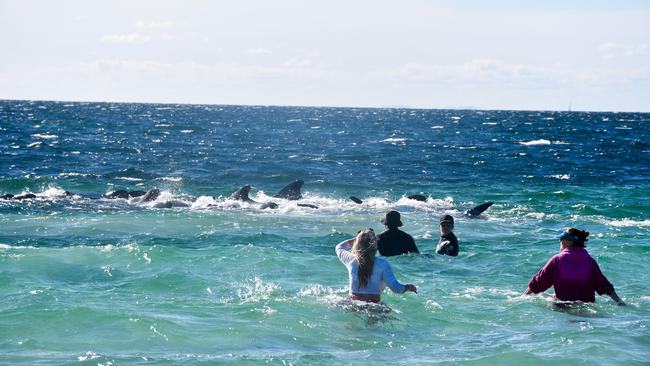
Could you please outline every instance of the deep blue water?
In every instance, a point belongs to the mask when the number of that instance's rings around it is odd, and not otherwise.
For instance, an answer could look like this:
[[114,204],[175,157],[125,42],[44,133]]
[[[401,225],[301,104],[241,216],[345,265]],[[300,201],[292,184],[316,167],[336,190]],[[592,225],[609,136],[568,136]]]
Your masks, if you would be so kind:
[[[361,364],[371,359],[388,364],[645,364],[650,358],[650,296],[647,267],[650,251],[650,114],[628,113],[382,109],[0,101],[0,194],[36,193],[37,198],[23,201],[0,200],[0,364],[276,364]],[[380,229],[379,216],[390,207],[402,211],[405,230],[413,234],[422,254],[389,259],[400,279],[418,285],[418,295],[384,294],[384,302],[394,310],[390,317],[370,326],[364,314],[346,312],[336,305],[345,295],[347,274],[332,252],[335,245],[364,226]],[[590,230],[589,250],[629,306],[620,308],[604,297],[574,313],[555,312],[550,305],[552,290],[541,296],[520,297],[530,277],[558,250],[556,235],[570,225]],[[454,215],[462,252],[456,259],[434,255],[438,217],[446,212]],[[146,190],[156,187],[164,192],[154,204],[101,197],[116,189]],[[319,206],[316,210],[270,196],[295,179],[304,179],[303,202]],[[278,210],[265,210],[227,198],[244,183],[253,185],[252,198],[279,203]],[[497,202],[479,220],[463,219],[459,212],[485,201]],[[162,201],[181,202],[188,207],[155,208]],[[425,203],[403,198],[416,193],[429,197]],[[364,199],[362,206],[349,201],[350,195]]]

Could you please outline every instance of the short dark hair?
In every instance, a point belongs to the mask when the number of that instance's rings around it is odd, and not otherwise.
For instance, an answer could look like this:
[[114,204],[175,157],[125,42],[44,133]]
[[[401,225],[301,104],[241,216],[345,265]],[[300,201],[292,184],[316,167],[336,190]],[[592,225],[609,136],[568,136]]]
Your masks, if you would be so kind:
[[582,230],[575,228],[570,228],[565,231],[579,240],[577,241],[573,241],[573,245],[571,245],[577,247],[581,247],[583,248],[587,246],[585,244],[588,240],[588,236],[591,234],[587,231]]

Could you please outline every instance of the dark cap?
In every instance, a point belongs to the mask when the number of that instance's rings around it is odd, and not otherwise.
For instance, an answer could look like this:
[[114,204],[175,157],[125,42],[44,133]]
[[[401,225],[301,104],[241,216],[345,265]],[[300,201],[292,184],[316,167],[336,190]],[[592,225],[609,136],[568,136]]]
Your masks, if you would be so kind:
[[399,211],[391,210],[387,212],[384,215],[381,219],[381,223],[389,227],[400,227],[404,224],[400,221],[400,215]]
[[450,215],[445,215],[440,218],[440,224],[448,224],[452,226],[454,225],[454,220],[452,216]]
[[583,243],[584,241],[577,237],[567,232],[563,232],[558,238],[560,240],[568,240],[575,243]]

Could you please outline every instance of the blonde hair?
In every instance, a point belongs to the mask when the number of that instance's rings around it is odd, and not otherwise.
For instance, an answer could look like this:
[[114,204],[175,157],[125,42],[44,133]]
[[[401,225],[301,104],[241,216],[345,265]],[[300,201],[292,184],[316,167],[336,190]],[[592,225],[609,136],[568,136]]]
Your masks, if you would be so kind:
[[377,248],[376,243],[376,238],[373,230],[368,228],[359,232],[352,247],[352,253],[355,257],[359,265],[358,277],[360,286],[365,287],[366,286],[371,275],[372,275],[375,261],[375,256]]

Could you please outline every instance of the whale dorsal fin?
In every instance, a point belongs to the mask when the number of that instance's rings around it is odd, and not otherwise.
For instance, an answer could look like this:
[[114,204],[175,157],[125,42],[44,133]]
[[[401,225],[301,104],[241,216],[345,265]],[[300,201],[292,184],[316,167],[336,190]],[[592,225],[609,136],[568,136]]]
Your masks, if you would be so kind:
[[478,216],[485,211],[492,205],[495,203],[490,201],[491,202],[486,202],[471,209],[466,211],[465,215],[469,217],[476,217]]
[[296,180],[286,186],[273,197],[279,198],[283,198],[289,200],[298,200],[302,198],[301,189],[304,184],[304,180]]
[[140,198],[139,202],[149,202],[154,201],[159,197],[161,193],[159,189],[155,188],[153,188],[147,192]]
[[249,194],[251,187],[250,185],[244,185],[230,196],[231,200],[232,199],[248,202],[252,202],[253,201],[249,196]]

